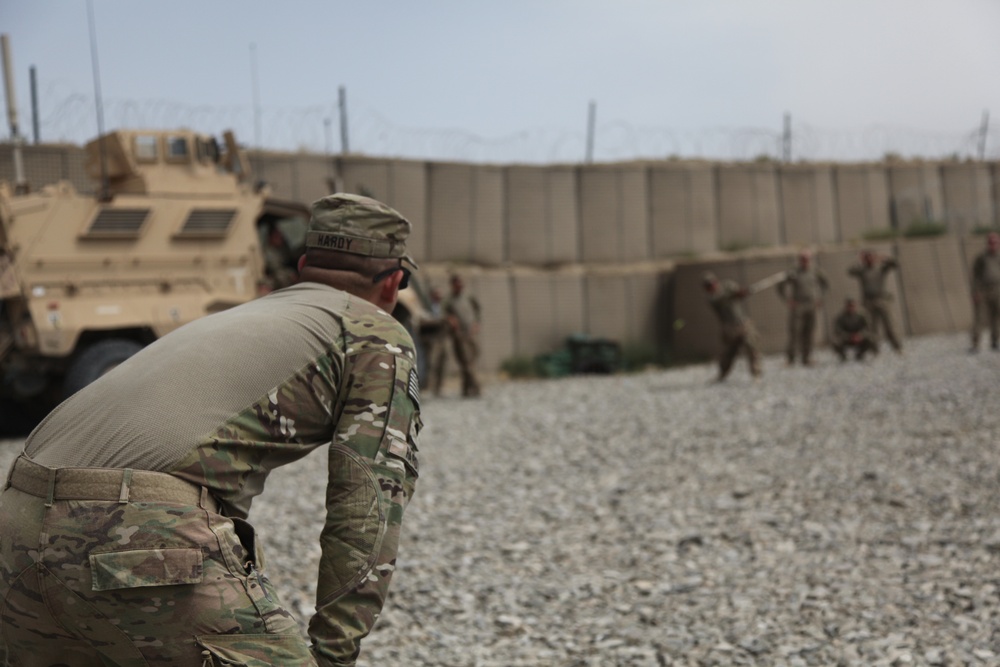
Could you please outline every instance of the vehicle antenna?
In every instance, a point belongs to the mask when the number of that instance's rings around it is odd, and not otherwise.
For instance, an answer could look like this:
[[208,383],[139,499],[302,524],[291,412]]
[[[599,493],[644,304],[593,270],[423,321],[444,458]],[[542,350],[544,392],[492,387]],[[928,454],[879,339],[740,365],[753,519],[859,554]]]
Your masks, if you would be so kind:
[[95,91],[95,97],[98,131],[98,143],[100,160],[101,180],[100,191],[97,196],[101,202],[110,200],[106,149],[104,138],[104,130],[103,107],[101,92],[95,23],[92,0],[87,1],[93,75]]
[[8,34],[2,34],[0,38],[0,47],[2,51],[6,98],[7,102],[7,112],[13,147],[12,155],[14,164],[15,180],[15,187],[18,192],[25,192],[27,188],[21,151],[22,140],[19,132],[15,96],[12,61]]

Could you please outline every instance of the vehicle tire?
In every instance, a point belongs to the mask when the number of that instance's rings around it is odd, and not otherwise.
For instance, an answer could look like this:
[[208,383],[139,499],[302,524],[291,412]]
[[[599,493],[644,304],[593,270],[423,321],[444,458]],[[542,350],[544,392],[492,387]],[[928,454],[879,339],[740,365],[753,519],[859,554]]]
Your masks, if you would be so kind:
[[106,339],[97,342],[83,350],[72,363],[65,376],[63,387],[63,398],[68,397],[97,379],[142,349],[142,345],[134,341],[126,339]]

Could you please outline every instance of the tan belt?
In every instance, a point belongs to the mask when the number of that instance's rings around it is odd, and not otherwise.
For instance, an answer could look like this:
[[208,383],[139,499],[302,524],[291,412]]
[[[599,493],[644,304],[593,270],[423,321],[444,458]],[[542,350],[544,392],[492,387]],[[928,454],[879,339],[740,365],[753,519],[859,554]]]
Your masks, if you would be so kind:
[[56,500],[93,500],[116,501],[120,503],[137,502],[165,502],[199,506],[214,512],[218,512],[218,505],[207,489],[166,473],[131,469],[85,468],[49,468],[33,462],[22,454],[14,463],[8,481],[9,486],[34,496],[46,499],[49,507]]

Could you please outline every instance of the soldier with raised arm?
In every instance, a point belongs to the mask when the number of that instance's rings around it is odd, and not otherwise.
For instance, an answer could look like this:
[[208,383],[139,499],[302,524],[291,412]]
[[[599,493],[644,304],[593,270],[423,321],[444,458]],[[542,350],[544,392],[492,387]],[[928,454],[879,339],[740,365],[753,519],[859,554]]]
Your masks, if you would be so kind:
[[738,354],[743,350],[746,354],[751,374],[755,379],[761,375],[760,354],[757,347],[757,331],[752,322],[745,313],[742,302],[751,292],[746,288],[742,288],[732,280],[720,281],[712,272],[706,272],[703,278],[703,286],[707,293],[710,305],[718,318],[720,325],[723,349],[719,359],[719,373],[717,379],[720,383],[727,377]]
[[[410,336],[389,314],[415,266],[405,252],[410,223],[390,207],[365,197],[337,193],[314,202],[298,284],[191,323],[161,338],[58,406],[29,437],[0,497],[0,624],[11,662],[22,667],[69,665],[280,665],[284,667],[353,665],[385,601],[395,567],[402,519],[418,478],[417,438],[421,425],[414,352]],[[271,471],[325,446],[328,475],[325,509],[315,613],[309,624],[310,647],[269,581],[261,543],[247,519],[254,497],[260,494]]]
[[892,295],[886,287],[887,276],[892,271],[898,269],[898,263],[892,257],[878,258],[872,250],[863,250],[860,255],[860,263],[849,268],[848,274],[858,280],[862,305],[867,313],[874,350],[877,354],[881,328],[883,329],[891,345],[896,352],[902,352],[902,343],[896,332],[889,306],[892,300]]

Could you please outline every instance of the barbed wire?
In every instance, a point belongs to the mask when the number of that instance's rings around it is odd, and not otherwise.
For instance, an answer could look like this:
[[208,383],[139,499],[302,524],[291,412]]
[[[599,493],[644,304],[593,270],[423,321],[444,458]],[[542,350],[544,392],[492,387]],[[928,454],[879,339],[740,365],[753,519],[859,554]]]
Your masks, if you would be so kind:
[[[583,163],[587,144],[586,132],[549,127],[529,128],[506,136],[486,137],[467,130],[410,127],[396,123],[373,107],[364,104],[349,113],[349,146],[351,153],[382,157],[478,163]],[[260,137],[255,137],[256,119],[251,105],[193,105],[158,99],[111,99],[104,106],[106,128],[165,129],[185,127],[212,135],[231,128],[244,144],[270,150],[340,153],[339,112],[335,105],[299,108],[261,107],[260,112]],[[694,129],[640,126],[622,119],[597,124],[594,137],[594,160],[600,162],[674,158],[696,158],[739,161],[783,157],[783,135],[779,129],[744,127],[717,127]],[[956,132],[939,132],[883,125],[851,129],[821,127],[797,121],[791,127],[791,159],[811,161],[871,161],[894,155],[906,158],[978,158],[981,131],[977,128]],[[97,134],[96,112],[92,96],[50,89],[42,97],[39,133],[43,142],[85,143]],[[985,159],[1000,159],[1000,129],[988,130]],[[20,109],[21,118],[30,118],[30,110]]]

